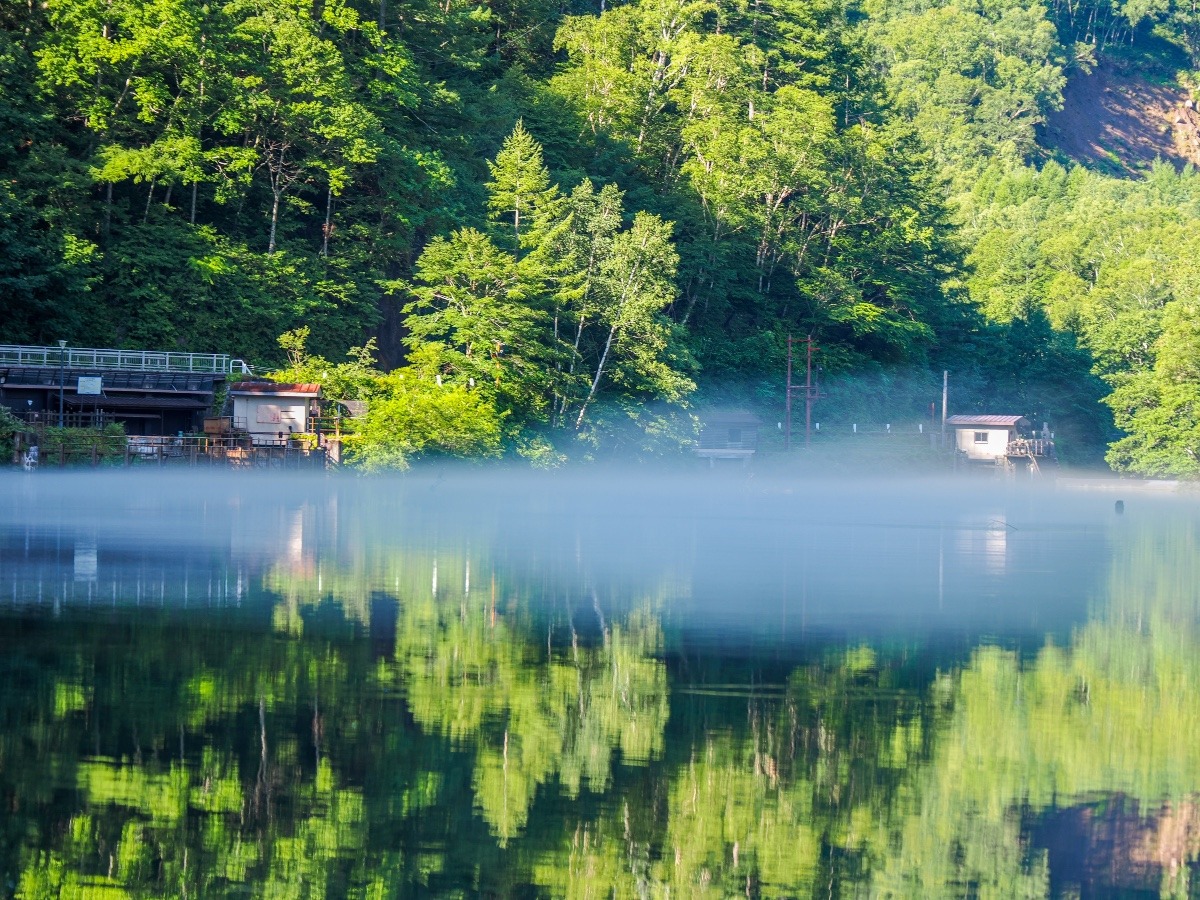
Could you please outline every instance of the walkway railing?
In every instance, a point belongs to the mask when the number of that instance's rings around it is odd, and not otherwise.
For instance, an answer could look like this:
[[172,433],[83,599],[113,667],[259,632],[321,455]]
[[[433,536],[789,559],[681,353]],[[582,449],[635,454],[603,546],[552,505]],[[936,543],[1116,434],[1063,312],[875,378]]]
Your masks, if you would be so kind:
[[227,466],[239,468],[325,468],[328,455],[327,448],[296,441],[283,441],[250,445],[243,439],[202,437],[128,436],[117,434],[51,434],[42,431],[31,433],[17,433],[12,461],[28,470],[42,468],[76,466],[142,466],[146,464],[188,466]]
[[[69,428],[100,429],[115,422],[113,415],[105,411],[66,411],[61,418],[61,427]],[[31,429],[38,430],[48,427],[59,427],[60,418],[56,409],[48,409],[41,411],[22,411],[17,414],[17,418],[22,421]]]
[[179,372],[234,375],[252,374],[251,367],[242,360],[232,358],[226,354],[202,354],[165,351],[123,350],[110,349],[42,347],[34,346],[0,345],[0,366],[19,367],[63,367],[76,369],[118,370],[156,372]]
[[1008,443],[1007,448],[1007,455],[1025,457],[1054,456],[1054,444],[1052,440],[1036,438],[1019,438]]

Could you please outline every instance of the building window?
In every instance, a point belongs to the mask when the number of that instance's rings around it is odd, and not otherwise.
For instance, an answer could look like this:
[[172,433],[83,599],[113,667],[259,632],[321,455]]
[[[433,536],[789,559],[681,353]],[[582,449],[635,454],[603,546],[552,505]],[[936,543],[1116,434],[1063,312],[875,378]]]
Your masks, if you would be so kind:
[[983,432],[974,432],[974,444],[989,444],[989,433],[985,431]]

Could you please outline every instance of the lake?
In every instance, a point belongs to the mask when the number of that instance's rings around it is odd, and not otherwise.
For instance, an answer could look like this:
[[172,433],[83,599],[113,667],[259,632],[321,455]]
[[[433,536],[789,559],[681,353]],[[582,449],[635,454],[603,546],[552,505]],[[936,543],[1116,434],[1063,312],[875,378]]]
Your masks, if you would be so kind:
[[0,476],[0,897],[158,898],[233,897],[1200,897],[1200,504],[1197,499],[976,480],[839,482],[627,472],[521,474],[445,468],[392,479],[138,473],[6,473]]

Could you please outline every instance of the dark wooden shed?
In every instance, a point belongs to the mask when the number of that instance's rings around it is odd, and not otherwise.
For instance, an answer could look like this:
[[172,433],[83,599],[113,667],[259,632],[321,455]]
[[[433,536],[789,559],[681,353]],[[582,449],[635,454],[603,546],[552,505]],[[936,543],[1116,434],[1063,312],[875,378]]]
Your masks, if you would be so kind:
[[701,413],[702,428],[695,454],[709,460],[711,464],[717,460],[738,460],[744,463],[749,461],[758,449],[761,421],[755,414],[743,409],[714,409]]

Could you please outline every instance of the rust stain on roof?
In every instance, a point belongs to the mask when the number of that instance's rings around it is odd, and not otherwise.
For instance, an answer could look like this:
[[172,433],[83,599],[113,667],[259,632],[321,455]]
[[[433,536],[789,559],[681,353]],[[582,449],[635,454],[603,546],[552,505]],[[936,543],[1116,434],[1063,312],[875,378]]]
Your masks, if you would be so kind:
[[945,420],[948,425],[974,426],[996,426],[1011,427],[1025,421],[1024,416],[1008,415],[952,415]]
[[238,382],[230,385],[230,394],[246,394],[271,396],[290,395],[319,395],[321,388],[320,384],[308,383],[247,382]]

